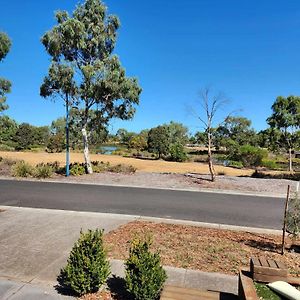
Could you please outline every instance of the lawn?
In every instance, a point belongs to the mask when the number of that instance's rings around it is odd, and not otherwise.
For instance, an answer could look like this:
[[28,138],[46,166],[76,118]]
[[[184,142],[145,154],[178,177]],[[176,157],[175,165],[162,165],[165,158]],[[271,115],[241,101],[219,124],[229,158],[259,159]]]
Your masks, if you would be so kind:
[[[121,164],[133,165],[139,171],[147,172],[170,173],[196,173],[205,174],[209,173],[207,165],[205,163],[187,162],[183,163],[173,162],[169,162],[161,160],[144,160],[113,155],[109,155],[91,154],[91,160],[97,160],[111,163],[112,165]],[[43,163],[58,161],[63,165],[65,162],[65,153],[27,152],[0,152],[0,157],[15,159],[21,159],[33,165],[43,162]],[[254,171],[247,169],[243,170],[220,166],[215,166],[216,172],[220,172],[230,176],[251,175]],[[71,153],[71,162],[83,162],[83,153]]]

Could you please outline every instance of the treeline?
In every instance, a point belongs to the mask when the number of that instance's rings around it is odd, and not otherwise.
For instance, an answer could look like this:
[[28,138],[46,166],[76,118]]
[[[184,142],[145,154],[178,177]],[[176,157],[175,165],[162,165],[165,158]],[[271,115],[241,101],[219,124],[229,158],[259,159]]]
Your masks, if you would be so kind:
[[[51,152],[63,152],[66,148],[66,119],[62,117],[55,120],[48,126],[34,126],[28,123],[23,123],[19,124],[7,115],[0,116],[0,150],[5,151],[37,150]],[[70,117],[70,128],[69,143],[72,150],[81,150],[83,146],[81,130],[80,129],[79,119],[76,111],[71,110]],[[108,130],[100,126],[92,130],[88,137],[90,144],[92,150],[99,148],[99,146],[108,139]]]

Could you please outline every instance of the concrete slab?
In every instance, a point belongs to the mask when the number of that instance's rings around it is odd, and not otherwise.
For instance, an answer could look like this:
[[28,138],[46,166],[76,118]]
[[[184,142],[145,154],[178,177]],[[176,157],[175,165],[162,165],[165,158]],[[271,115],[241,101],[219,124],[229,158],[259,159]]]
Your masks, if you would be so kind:
[[10,278],[20,280],[27,282],[33,281],[38,282],[54,282],[60,270],[65,264],[70,251],[74,243],[78,239],[81,228],[84,232],[88,229],[102,228],[106,231],[113,230],[119,226],[135,219],[134,217],[122,216],[116,218],[113,216],[102,214],[83,212],[78,212],[62,211],[42,209],[20,208],[11,207],[0,213],[0,277]]
[[6,299],[18,291],[23,285],[23,284],[18,283],[7,280],[0,280],[0,299]]
[[223,292],[229,293],[237,295],[238,291],[238,277],[234,276],[217,273],[212,273],[204,272],[193,270],[187,270],[185,278],[184,286],[188,288],[192,288]]

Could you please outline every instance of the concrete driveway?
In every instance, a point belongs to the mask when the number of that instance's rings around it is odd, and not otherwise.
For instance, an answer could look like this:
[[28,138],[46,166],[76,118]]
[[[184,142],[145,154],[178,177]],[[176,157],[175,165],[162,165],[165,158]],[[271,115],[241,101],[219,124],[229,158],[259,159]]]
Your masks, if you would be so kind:
[[81,227],[84,231],[88,229],[102,228],[106,231],[112,230],[134,219],[133,217],[125,216],[112,216],[105,214],[81,212],[77,212],[24,208],[17,208],[11,207],[0,213],[0,278],[4,278],[18,280],[34,283],[43,282],[55,282],[60,270],[66,263],[67,258],[74,243],[78,239]]

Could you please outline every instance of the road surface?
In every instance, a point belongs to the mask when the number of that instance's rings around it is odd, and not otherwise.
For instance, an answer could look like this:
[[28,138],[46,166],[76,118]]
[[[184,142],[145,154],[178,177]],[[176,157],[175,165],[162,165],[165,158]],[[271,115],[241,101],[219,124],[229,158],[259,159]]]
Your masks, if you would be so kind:
[[281,229],[284,203],[284,199],[259,196],[223,194],[222,193],[202,192],[182,191],[155,189],[78,184],[74,184],[5,180],[0,180],[0,205],[40,208],[109,213],[149,216],[214,223],[277,229]]

